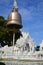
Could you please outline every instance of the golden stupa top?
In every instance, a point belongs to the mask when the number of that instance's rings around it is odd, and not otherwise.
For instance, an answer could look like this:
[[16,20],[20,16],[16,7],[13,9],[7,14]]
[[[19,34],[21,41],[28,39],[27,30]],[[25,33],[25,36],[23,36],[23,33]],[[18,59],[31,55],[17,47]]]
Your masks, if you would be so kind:
[[18,8],[16,0],[14,0],[13,10],[11,11],[17,10],[18,12]]
[[16,0],[14,0],[14,3],[12,11],[8,16],[8,21],[7,26],[11,28],[17,28],[15,29],[19,28],[18,29],[22,28],[22,21],[21,16],[18,11],[18,8]]

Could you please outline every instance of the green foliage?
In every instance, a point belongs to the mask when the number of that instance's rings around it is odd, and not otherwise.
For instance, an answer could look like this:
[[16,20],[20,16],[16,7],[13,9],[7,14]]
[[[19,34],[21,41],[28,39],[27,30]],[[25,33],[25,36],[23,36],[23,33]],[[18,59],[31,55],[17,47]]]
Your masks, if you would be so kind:
[[[2,46],[9,45],[7,46],[12,46],[13,44],[12,43],[13,37],[13,33],[12,29],[10,29],[6,26],[7,22],[7,20],[5,20],[3,16],[0,16],[0,42]],[[17,39],[21,37],[19,36],[22,36],[21,31],[19,29],[15,35],[15,45],[17,40]]]

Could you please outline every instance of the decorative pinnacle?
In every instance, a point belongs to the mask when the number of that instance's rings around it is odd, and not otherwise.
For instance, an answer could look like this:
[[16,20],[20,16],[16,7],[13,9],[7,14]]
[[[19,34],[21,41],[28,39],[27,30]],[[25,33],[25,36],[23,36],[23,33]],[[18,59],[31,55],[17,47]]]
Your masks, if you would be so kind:
[[14,8],[18,9],[17,3],[16,0],[14,0]]

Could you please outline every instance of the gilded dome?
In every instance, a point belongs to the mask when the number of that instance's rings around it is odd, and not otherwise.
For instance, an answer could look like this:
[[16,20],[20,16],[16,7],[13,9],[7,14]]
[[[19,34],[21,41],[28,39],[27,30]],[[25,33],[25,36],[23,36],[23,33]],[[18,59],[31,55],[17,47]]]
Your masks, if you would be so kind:
[[16,1],[14,2],[15,4],[12,11],[8,16],[8,21],[7,26],[13,28],[17,28],[18,29],[22,28],[22,21],[21,16],[18,11],[18,7],[17,6]]

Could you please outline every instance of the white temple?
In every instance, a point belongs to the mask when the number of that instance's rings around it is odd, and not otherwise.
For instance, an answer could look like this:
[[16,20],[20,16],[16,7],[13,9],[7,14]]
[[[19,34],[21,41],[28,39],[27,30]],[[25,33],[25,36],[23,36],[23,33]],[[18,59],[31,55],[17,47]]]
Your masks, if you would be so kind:
[[40,51],[43,51],[43,39],[40,45]]
[[15,46],[13,47],[14,46],[9,47],[6,45],[5,47],[1,47],[0,50],[0,58],[8,58],[21,59],[43,59],[42,56],[43,58],[43,40],[42,43],[40,45],[40,50],[38,51],[35,50],[35,46],[36,46],[32,40],[29,34],[30,33],[22,32],[23,37],[20,37],[17,41]]

